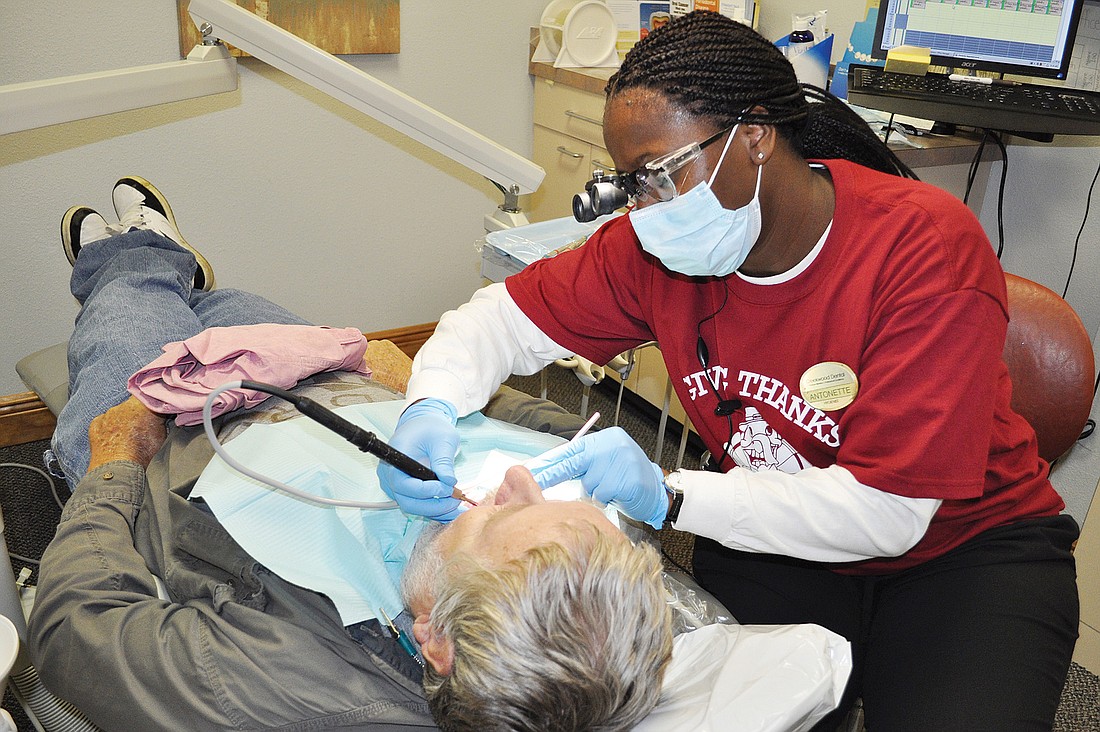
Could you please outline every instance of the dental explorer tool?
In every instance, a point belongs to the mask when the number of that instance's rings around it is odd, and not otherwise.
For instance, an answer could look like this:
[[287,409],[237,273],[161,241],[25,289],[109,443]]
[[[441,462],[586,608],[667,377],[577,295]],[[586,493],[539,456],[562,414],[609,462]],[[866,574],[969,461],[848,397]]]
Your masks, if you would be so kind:
[[567,442],[549,449],[538,455],[522,463],[527,467],[551,461],[567,450],[567,448],[581,439],[590,429],[601,416],[600,411],[594,411],[588,419],[571,439]]

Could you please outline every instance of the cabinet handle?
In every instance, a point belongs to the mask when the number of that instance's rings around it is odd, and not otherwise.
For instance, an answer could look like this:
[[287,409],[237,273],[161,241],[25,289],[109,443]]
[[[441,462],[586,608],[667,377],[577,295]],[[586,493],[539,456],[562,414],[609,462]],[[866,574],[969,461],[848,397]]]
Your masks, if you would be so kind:
[[614,172],[616,169],[613,163],[603,161],[593,158],[592,162],[594,168],[602,169],[606,172]]
[[601,127],[603,126],[602,121],[567,109],[564,114],[567,116],[576,119]]
[[579,159],[584,157],[583,153],[579,153],[569,150],[563,146],[558,146],[557,149],[558,152],[568,156],[575,159]]

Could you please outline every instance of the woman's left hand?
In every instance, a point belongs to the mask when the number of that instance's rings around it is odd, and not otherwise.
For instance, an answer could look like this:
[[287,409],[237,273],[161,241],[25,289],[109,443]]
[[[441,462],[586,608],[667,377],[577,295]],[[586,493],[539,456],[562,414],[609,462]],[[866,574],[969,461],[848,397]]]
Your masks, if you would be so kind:
[[599,502],[612,505],[631,518],[645,522],[660,529],[668,510],[668,501],[663,482],[663,472],[660,467],[650,461],[634,440],[621,427],[613,427],[584,436],[579,440],[554,449],[554,462],[530,466],[535,479],[543,489],[566,480],[579,477],[586,492]]

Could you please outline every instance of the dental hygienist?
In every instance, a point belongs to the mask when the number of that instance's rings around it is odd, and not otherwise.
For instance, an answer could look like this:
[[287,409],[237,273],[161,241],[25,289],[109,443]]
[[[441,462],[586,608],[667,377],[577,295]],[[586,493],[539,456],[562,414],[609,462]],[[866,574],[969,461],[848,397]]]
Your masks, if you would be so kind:
[[600,364],[648,340],[656,340],[687,416],[713,454],[713,471],[677,471],[666,477],[618,427],[587,435],[560,461],[535,473],[542,486],[579,474],[588,492],[637,519],[695,533],[694,574],[742,623],[820,623],[853,641],[856,665],[844,704],[818,728],[832,731],[854,698],[863,698],[868,729],[882,730],[1049,730],[1076,639],[1078,608],[1071,544],[1079,530],[1050,484],[1030,426],[1009,407],[1011,387],[1002,355],[1007,322],[1004,274],[978,221],[961,202],[938,188],[917,182],[859,118],[830,94],[801,87],[789,63],[773,45],[747,27],[712,13],[694,12],[652,33],[632,50],[607,86],[604,138],[634,209],[602,227],[583,247],[535,264],[445,316],[417,358],[407,395],[416,402],[404,414],[391,444],[432,466],[443,482],[420,482],[384,468],[382,482],[406,510],[447,519],[459,509],[451,494],[456,418],[479,408],[508,374],[531,374],[557,358],[576,353]]

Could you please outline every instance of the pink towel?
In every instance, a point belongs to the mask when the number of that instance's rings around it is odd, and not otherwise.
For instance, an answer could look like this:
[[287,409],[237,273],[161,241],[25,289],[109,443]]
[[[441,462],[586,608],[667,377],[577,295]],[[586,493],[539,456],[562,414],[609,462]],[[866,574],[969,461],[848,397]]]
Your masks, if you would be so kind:
[[[369,376],[371,372],[363,360],[367,345],[365,337],[357,329],[275,324],[210,328],[182,342],[169,343],[163,347],[164,354],[129,378],[128,390],[152,411],[162,414],[175,414],[177,425],[201,424],[203,406],[209,393],[226,382],[241,380],[254,380],[289,389],[300,380],[317,373],[336,370],[355,371]],[[251,407],[267,399],[269,394],[243,389],[232,389],[220,394],[211,409],[214,416],[243,407]]]

